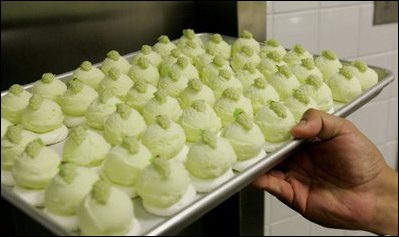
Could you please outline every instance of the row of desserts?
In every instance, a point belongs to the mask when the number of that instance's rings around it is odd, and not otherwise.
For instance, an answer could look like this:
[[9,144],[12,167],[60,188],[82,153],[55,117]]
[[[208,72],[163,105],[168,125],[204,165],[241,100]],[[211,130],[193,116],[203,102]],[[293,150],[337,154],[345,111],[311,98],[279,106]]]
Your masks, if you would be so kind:
[[[230,98],[228,99],[237,98],[237,96],[238,92],[233,92],[233,90],[228,90],[228,92],[227,92],[225,97]],[[275,103],[273,107],[271,103],[271,106],[269,107],[273,108],[275,107],[279,108],[278,105],[277,107]],[[199,106],[194,106],[194,107],[196,110],[198,110],[198,108],[195,108],[196,107],[201,107]],[[260,81],[259,79],[257,84],[261,84],[263,82],[258,82]],[[280,71],[282,71],[281,69]],[[281,111],[281,108],[280,109]]]
[[[85,62],[75,71],[74,76],[85,83],[100,91],[111,88],[112,93],[139,111],[141,110],[156,89],[143,84],[143,80],[166,90],[168,94],[175,97],[187,87],[187,78],[200,76],[201,80],[212,88],[216,98],[220,98],[224,90],[228,87],[236,87],[244,89],[245,95],[251,98],[255,113],[271,99],[275,100],[284,99],[293,93],[293,88],[298,88],[297,80],[304,84],[308,75],[321,76],[320,71],[315,67],[310,54],[302,47],[297,45],[288,53],[274,40],[269,40],[261,53],[267,53],[256,68],[250,61],[238,64],[243,65],[243,70],[238,71],[235,76],[230,73],[234,68],[234,57],[243,52],[250,53],[252,48],[260,50],[259,43],[255,42],[250,33],[245,31],[239,39],[234,43],[231,51],[235,52],[231,63],[232,67],[221,57],[216,56],[208,63],[194,63],[195,67],[187,59],[187,55],[192,57],[197,55],[190,53],[173,55],[173,50],[178,48],[165,37],[160,37],[160,41],[153,47],[166,54],[160,49],[167,48],[172,49],[169,53],[174,60],[163,60],[174,62],[175,69],[164,65],[161,56],[154,51],[149,46],[143,47],[139,54],[134,57],[132,61],[137,63],[129,70],[130,64],[115,51],[110,52],[101,67],[102,71],[93,67],[89,62]],[[66,91],[65,85],[58,81],[54,81],[54,74],[44,74],[42,79],[33,85],[32,92],[53,99],[60,98],[65,117],[64,122],[68,127],[73,127],[80,123],[86,118],[92,127],[101,129],[103,125],[102,120],[98,121],[98,106],[92,106],[92,110],[84,116],[91,101],[96,97],[96,92],[76,83],[70,85],[71,90]],[[356,80],[348,80],[347,84],[342,78],[350,79],[351,74],[344,68],[342,74],[347,76],[335,76],[336,80],[332,80],[331,84],[339,89],[332,92],[334,99],[346,102],[358,94],[359,90],[355,89]],[[324,75],[332,75],[341,67],[341,63],[331,51],[325,51],[316,60]],[[373,78],[374,84],[377,79],[376,74],[363,63],[357,62],[354,66],[364,73],[360,78]],[[187,45],[180,42],[203,42],[191,31],[187,29],[177,45]],[[206,47],[215,49],[224,42],[220,35],[215,34],[207,44],[215,47]],[[266,87],[265,82],[255,83],[255,79],[262,78],[262,74],[272,86],[267,88],[267,93],[258,92],[259,87]],[[128,72],[134,82],[140,81],[134,90],[126,97],[127,92],[133,83],[119,71]],[[278,55],[284,55],[291,64],[294,77],[287,71],[286,64]],[[5,98],[4,115],[13,120],[18,113],[7,112],[7,98]],[[213,95],[205,88],[206,96],[202,96],[209,104],[213,105]],[[203,62],[202,58],[212,58],[210,54],[204,53],[193,59],[193,62]],[[331,101],[325,100],[323,104],[319,102],[319,107],[325,110],[331,109]],[[182,99],[178,101],[185,106],[193,101],[186,101],[188,93],[182,93]],[[160,67],[159,71],[166,75],[160,79],[155,64]],[[20,105],[26,105],[28,99],[20,100]],[[104,100],[112,96],[106,94]],[[36,129],[40,134],[44,129]],[[268,53],[271,47],[276,50]],[[234,78],[236,77],[240,79],[241,84]],[[104,76],[103,72],[108,72],[108,76]],[[348,89],[348,85],[352,85],[353,89]],[[53,127],[60,125],[56,122]],[[144,93],[138,94],[137,90]],[[151,122],[155,119],[148,118]],[[261,94],[262,100],[258,100]],[[12,100],[10,104],[16,104]],[[60,97],[64,92],[65,96]],[[118,101],[114,100],[114,104]],[[252,85],[251,89],[247,90]]]

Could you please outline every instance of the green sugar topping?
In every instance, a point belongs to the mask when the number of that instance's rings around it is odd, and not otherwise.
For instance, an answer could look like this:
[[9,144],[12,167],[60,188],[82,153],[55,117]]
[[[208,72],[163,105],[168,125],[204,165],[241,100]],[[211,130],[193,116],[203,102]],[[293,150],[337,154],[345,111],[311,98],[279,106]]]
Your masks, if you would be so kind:
[[181,76],[181,74],[178,70],[174,69],[173,68],[170,72],[169,70],[169,76],[173,81],[177,82]]
[[179,48],[175,48],[171,51],[171,55],[175,58],[179,58],[180,57],[182,53],[180,49]]
[[356,61],[352,62],[352,65],[357,68],[360,72],[365,73],[368,68],[367,63],[361,60],[354,60]]
[[112,50],[107,53],[107,57],[115,61],[119,60],[120,56],[119,52],[115,50]]
[[322,56],[330,60],[335,60],[337,57],[335,53],[331,50],[326,50],[322,51]]
[[278,102],[274,101],[270,101],[270,105],[269,107],[278,117],[282,118],[286,118],[287,115],[286,110],[283,106],[283,105]]
[[132,111],[130,107],[126,104],[122,103],[119,103],[115,106],[117,107],[116,112],[124,119],[128,119]]
[[9,88],[9,92],[17,96],[19,96],[24,90],[22,86],[18,84],[14,84]]
[[194,30],[190,29],[186,29],[182,31],[184,32],[183,33],[184,37],[185,37],[191,40],[192,39],[194,39],[195,35],[195,34]]
[[163,103],[162,104],[166,102],[167,98],[167,94],[164,90],[160,89],[154,93],[154,95],[155,101],[156,99],[159,103]]
[[251,57],[254,53],[254,51],[248,46],[244,46],[241,48],[241,52],[243,52],[247,57]]
[[156,122],[160,127],[164,129],[168,129],[170,127],[171,123],[171,121],[168,116],[164,115],[159,115],[157,116],[156,117]]
[[309,70],[311,70],[315,68],[314,60],[311,58],[306,58],[301,60],[302,66],[308,69]]
[[236,116],[235,121],[246,130],[250,130],[253,126],[253,124],[252,120],[248,114],[243,111],[242,111]]
[[64,163],[66,164],[62,164],[60,168],[59,175],[66,183],[71,184],[77,175],[77,167],[75,164],[69,163]]
[[292,73],[288,67],[284,65],[285,66],[278,66],[278,70],[280,74],[284,76],[286,78],[288,78],[292,76]]
[[134,85],[134,89],[139,92],[142,93],[146,93],[148,88],[148,87],[147,83],[143,80],[138,80],[140,81],[136,81]]
[[206,144],[213,149],[216,149],[217,145],[217,138],[216,134],[208,130],[204,130],[202,133],[202,141],[205,145]]
[[33,110],[38,110],[40,108],[43,101],[43,99],[40,95],[34,94],[33,94],[29,101],[29,108]]
[[253,63],[249,62],[245,64],[243,68],[243,69],[248,71],[250,74],[254,74],[256,71],[256,65]]
[[202,84],[200,80],[198,79],[191,79],[188,83],[188,87],[193,90],[198,92],[199,91],[202,89]]
[[139,151],[140,147],[140,145],[138,139],[134,136],[125,136],[122,142],[122,147],[129,151],[130,154],[135,154]]
[[309,98],[303,90],[298,89],[294,89],[293,93],[293,97],[297,99],[299,101],[306,105],[310,103],[310,99]]
[[81,63],[80,68],[84,71],[90,71],[92,68],[92,63],[89,61],[85,61]]
[[340,68],[339,73],[345,77],[347,79],[351,79],[353,76],[353,74],[347,66],[342,66],[344,67]]
[[139,58],[137,63],[140,68],[143,69],[147,69],[149,67],[150,63],[150,62],[147,58],[143,57],[141,57]]
[[171,172],[170,168],[170,164],[168,160],[159,156],[157,156],[152,160],[152,164],[155,170],[165,179],[169,177]]
[[213,59],[212,61],[214,65],[216,65],[218,67],[222,67],[225,63],[225,61],[223,57],[219,55],[216,55]]
[[35,158],[40,152],[44,145],[44,144],[40,138],[36,139],[27,144],[25,151],[30,158]]
[[277,51],[272,51],[268,53],[267,52],[267,57],[274,61],[275,62],[281,62],[282,60],[281,56],[280,55]]
[[77,144],[81,144],[85,139],[87,135],[86,130],[83,126],[79,126],[74,128],[73,128],[70,135],[74,142],[75,141]]
[[75,94],[80,92],[81,90],[82,92],[83,87],[84,87],[82,82],[80,81],[76,78],[73,79],[68,82],[68,88],[71,92]]
[[92,197],[99,203],[105,205],[107,202],[110,196],[112,187],[110,183],[106,181],[100,179],[94,184],[92,189],[91,192]]
[[9,126],[7,130],[5,135],[7,139],[11,141],[11,142],[15,144],[19,144],[21,142],[22,138],[22,127],[19,125],[11,125],[13,126]]
[[321,78],[313,74],[311,75],[310,75],[306,78],[305,83],[309,85],[311,85],[317,88],[320,88],[321,84],[322,86],[322,82],[323,82]]
[[240,38],[244,38],[249,39],[253,38],[253,34],[249,31],[247,30],[243,30],[245,31],[242,31],[240,36],[242,37]]
[[162,35],[158,37],[158,42],[165,44],[169,43],[170,42],[170,38],[169,40],[168,36],[164,35]]
[[119,79],[118,78],[121,76],[121,72],[115,67],[112,67],[108,72],[108,76],[113,80],[115,81]]
[[223,39],[221,35],[219,34],[213,34],[211,37],[211,41],[216,42],[214,43],[219,43],[223,41]]
[[183,57],[179,57],[177,60],[177,64],[180,68],[185,69],[188,65],[189,62],[187,58]]
[[237,88],[228,88],[224,90],[222,95],[225,99],[226,98],[236,101],[239,100],[240,96],[240,90]]
[[254,81],[254,86],[257,88],[261,89],[265,89],[268,85],[267,81],[264,78],[260,77],[258,79],[257,77]]
[[231,72],[227,71],[229,70],[224,69],[220,69],[219,71],[219,75],[224,79],[229,80],[232,76]]
[[147,45],[143,45],[141,48],[141,50],[140,50],[142,54],[147,55],[151,53],[152,51],[152,50],[151,46]]
[[111,88],[107,88],[105,89],[100,93],[99,97],[99,101],[103,104],[105,104],[112,96],[113,98],[113,93]]
[[203,100],[197,100],[193,102],[191,106],[193,108],[197,111],[200,112],[204,112],[206,109],[206,102]]
[[55,75],[51,73],[44,73],[42,76],[41,81],[46,84],[48,84],[52,83],[55,78]]
[[278,42],[276,39],[270,39],[264,42],[266,43],[266,44],[273,47],[277,47],[280,46],[279,40]]
[[198,46],[197,45],[193,40],[190,40],[185,43],[191,48],[194,49]]
[[298,54],[302,54],[306,52],[306,50],[301,44],[298,44],[294,45],[294,52]]

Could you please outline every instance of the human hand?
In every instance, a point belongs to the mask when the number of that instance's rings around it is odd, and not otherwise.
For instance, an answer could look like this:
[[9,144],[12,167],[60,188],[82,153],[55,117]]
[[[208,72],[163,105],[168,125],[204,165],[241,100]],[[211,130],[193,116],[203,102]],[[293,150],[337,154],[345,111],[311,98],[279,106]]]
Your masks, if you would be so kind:
[[294,155],[288,158],[281,165],[261,176],[254,182],[255,186],[262,188],[274,195],[283,202],[310,220],[328,227],[350,229],[359,229],[381,234],[398,235],[398,174],[388,167],[376,146],[353,125],[349,120],[331,115],[321,111],[310,109],[303,116],[301,122],[292,129],[292,135],[296,138],[306,139],[317,138],[312,142],[308,144]]

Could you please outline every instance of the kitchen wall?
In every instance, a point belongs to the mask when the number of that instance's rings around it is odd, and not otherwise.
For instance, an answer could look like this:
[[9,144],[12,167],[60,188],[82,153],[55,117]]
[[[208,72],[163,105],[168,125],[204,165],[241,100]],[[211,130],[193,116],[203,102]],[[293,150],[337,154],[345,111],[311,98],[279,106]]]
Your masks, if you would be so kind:
[[[283,2],[267,1],[267,38],[277,38],[285,47],[289,48],[296,43],[302,43],[311,53],[319,53],[324,49],[333,49],[340,58],[351,60],[361,58],[371,65],[380,66],[392,70],[395,74],[395,81],[384,89],[382,93],[366,105],[348,117],[379,147],[389,165],[397,169],[398,159],[398,54],[398,24],[395,23],[373,26],[373,12],[374,6],[372,1],[347,1],[343,2],[331,1],[289,1]],[[264,231],[265,235],[312,235],[316,236],[325,235],[372,235],[371,233],[360,231],[349,231],[325,228],[310,222],[284,205],[270,194],[265,194],[265,216]]]

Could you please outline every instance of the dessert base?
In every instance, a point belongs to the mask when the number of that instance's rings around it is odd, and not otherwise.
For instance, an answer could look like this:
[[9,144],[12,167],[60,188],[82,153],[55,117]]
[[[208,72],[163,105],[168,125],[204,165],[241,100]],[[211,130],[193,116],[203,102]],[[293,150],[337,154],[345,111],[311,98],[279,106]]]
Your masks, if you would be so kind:
[[186,192],[178,202],[169,207],[165,208],[156,207],[149,205],[143,200],[143,205],[146,210],[150,213],[159,216],[165,217],[170,216],[175,214],[181,210],[185,207],[193,202],[196,196],[196,192],[194,187],[190,184],[188,187]]
[[258,155],[252,158],[246,160],[238,161],[233,165],[233,169],[237,171],[241,172],[252,165],[256,163],[260,160],[264,158],[266,155],[266,153],[262,148]]
[[76,126],[82,125],[86,123],[86,119],[85,116],[72,116],[64,114],[64,124],[69,128],[78,127]]
[[327,110],[327,113],[332,114],[335,112],[334,106],[332,107],[331,108],[328,112]]
[[64,125],[61,126],[61,127],[54,130],[46,133],[38,134],[41,139],[45,145],[49,145],[58,143],[64,140],[67,136],[69,132],[67,127]]
[[117,184],[111,182],[112,186],[113,186],[122,191],[126,193],[130,198],[134,198],[138,196],[137,192],[136,191],[134,186],[125,186]]
[[218,177],[213,179],[202,179],[195,177],[191,175],[190,176],[192,183],[195,188],[197,192],[208,192],[219,186],[234,176],[232,169],[230,169],[225,172],[225,173]]
[[272,152],[283,146],[283,145],[289,141],[290,140],[278,143],[271,143],[267,141],[266,141],[264,146],[264,150],[268,153]]
[[67,216],[61,216],[57,214],[55,214],[49,211],[45,208],[44,211],[45,214],[52,220],[68,231],[74,231],[78,230],[78,220],[77,215]]
[[16,186],[13,188],[13,192],[18,196],[29,204],[36,207],[43,207],[44,205],[44,194],[45,190],[43,189],[40,190],[28,189],[18,186]]
[[187,154],[189,150],[189,146],[185,145],[183,147],[178,154],[174,157],[169,160],[173,160],[178,162],[183,163],[184,163],[184,162],[187,158]]
[[10,171],[5,170],[1,169],[1,182],[3,185],[10,186],[15,186],[15,180],[13,179],[12,172]]
[[141,226],[139,222],[136,218],[133,218],[132,223],[132,229],[126,234],[124,235],[127,236],[136,236],[140,235],[141,230]]

